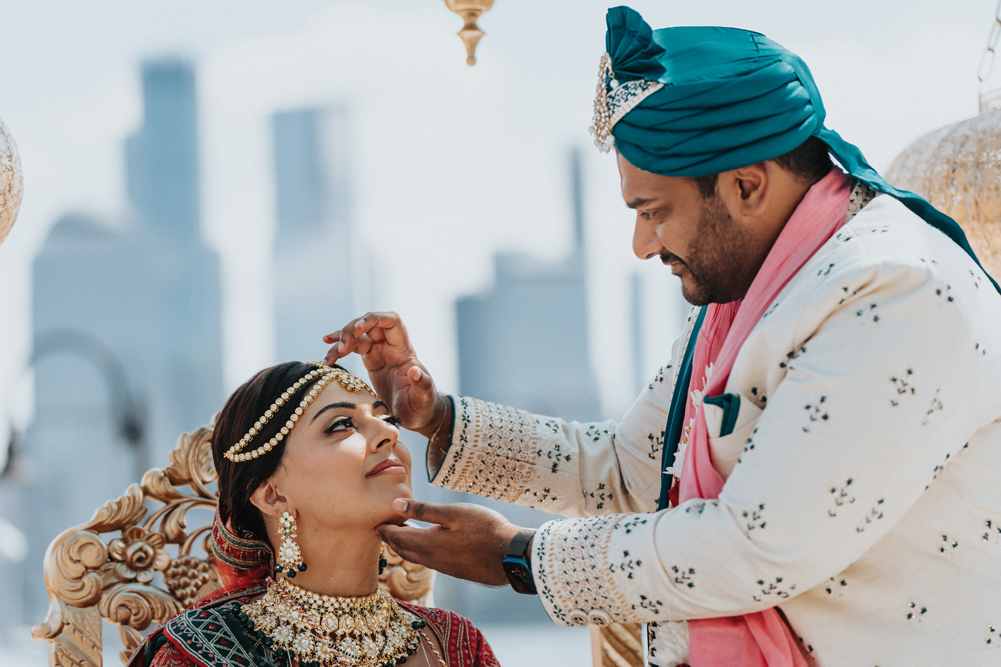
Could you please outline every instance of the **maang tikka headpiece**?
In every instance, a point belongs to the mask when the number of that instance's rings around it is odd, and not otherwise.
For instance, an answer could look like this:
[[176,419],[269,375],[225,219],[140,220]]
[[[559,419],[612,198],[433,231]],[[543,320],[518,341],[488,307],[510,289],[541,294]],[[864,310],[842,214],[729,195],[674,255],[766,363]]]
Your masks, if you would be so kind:
[[[224,453],[224,457],[236,463],[256,458],[270,451],[289,434],[310,404],[326,385],[334,380],[350,393],[358,393],[364,389],[377,398],[376,393],[367,383],[343,369],[330,367],[318,362],[312,362],[317,368],[311,371],[287,389],[275,400],[264,414],[237,443]],[[270,419],[277,414],[280,407],[294,399],[295,394],[311,380],[319,376],[319,379],[302,399],[284,426],[267,442],[252,451],[242,452]]]
[[614,125],[648,96],[664,87],[663,83],[641,79],[633,80],[621,84],[615,77],[611,64],[611,56],[605,52],[600,59],[599,74],[594,105],[593,123],[589,130],[595,137],[594,144],[601,152],[606,153],[614,146],[614,137],[611,132]]

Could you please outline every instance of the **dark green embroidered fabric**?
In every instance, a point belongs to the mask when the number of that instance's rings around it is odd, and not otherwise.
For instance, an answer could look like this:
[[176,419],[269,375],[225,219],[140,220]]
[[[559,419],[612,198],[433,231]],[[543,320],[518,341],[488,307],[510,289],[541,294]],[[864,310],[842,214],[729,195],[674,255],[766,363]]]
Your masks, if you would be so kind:
[[200,663],[222,667],[233,665],[240,667],[273,667],[286,662],[280,658],[258,638],[250,634],[238,618],[240,602],[234,601],[215,608],[190,610],[176,617],[165,625],[165,631],[179,648],[188,653]]

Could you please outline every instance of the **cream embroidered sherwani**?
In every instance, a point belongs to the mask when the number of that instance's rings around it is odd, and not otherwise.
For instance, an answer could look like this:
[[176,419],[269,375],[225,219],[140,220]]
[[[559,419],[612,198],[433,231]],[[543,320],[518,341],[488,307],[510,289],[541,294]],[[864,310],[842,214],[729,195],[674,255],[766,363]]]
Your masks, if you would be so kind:
[[[581,625],[613,621],[656,623],[651,662],[663,667],[686,660],[686,619],[739,615],[779,605],[807,652],[823,666],[1001,665],[1001,296],[962,249],[889,196],[878,196],[826,243],[782,291],[743,345],[725,388],[742,399],[734,433],[711,441],[714,461],[728,460],[733,469],[718,500],[693,500],[657,513],[664,430],[686,334],[675,344],[673,357],[621,420],[582,425],[457,396],[454,439],[432,483],[578,518],[546,523],[535,538],[531,563],[543,604],[556,623]],[[693,369],[692,390],[703,388],[706,369]],[[708,410],[710,434],[719,434],[718,414]]]

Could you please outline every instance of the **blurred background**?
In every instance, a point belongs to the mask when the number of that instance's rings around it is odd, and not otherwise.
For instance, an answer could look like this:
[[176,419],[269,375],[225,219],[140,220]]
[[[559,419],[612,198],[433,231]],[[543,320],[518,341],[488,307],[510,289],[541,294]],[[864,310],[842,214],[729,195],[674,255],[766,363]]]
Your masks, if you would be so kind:
[[[0,113],[19,145],[26,193],[18,220],[0,256],[0,665],[43,665],[46,648],[29,637],[48,609],[40,568],[47,543],[155,466],[162,467],[179,434],[208,422],[232,390],[259,369],[279,361],[323,358],[321,335],[372,309],[400,311],[423,360],[441,388],[564,418],[587,420],[618,418],[663,364],[687,310],[674,279],[659,262],[640,263],[631,253],[632,216],[619,197],[614,159],[592,148],[588,131],[608,3],[591,0],[499,0],[478,22],[485,33],[472,68],[456,32],[463,22],[439,0],[147,1],[0,0]],[[919,135],[977,113],[977,72],[994,15],[995,0],[803,2],[799,0],[633,0],[651,26],[719,24],[759,30],[798,53],[809,63],[826,101],[828,126],[858,145],[879,170]],[[587,632],[553,625],[536,599],[438,577],[436,603],[470,617],[486,634],[504,665],[586,665],[591,660]],[[440,502],[468,498],[428,486],[422,469],[414,468],[415,495]],[[494,504],[521,525],[540,525],[548,514]],[[106,632],[106,665],[117,664],[116,634]],[[423,460],[423,438],[407,436],[416,461]]]

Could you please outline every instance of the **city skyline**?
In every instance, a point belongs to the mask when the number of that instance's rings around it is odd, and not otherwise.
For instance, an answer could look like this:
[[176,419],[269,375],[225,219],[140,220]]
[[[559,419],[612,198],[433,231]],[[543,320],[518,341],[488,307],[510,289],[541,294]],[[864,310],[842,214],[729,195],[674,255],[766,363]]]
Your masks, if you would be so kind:
[[[395,0],[377,3],[307,1],[277,14],[264,3],[203,9],[198,3],[137,8],[115,1],[85,17],[69,5],[50,31],[24,29],[0,49],[0,110],[22,149],[26,197],[18,223],[0,253],[0,334],[7,343],[0,351],[0,434],[38,423],[73,396],[43,371],[27,372],[40,311],[29,283],[36,263],[55,269],[84,243],[136,254],[123,279],[164,266],[217,281],[201,313],[172,316],[210,326],[163,342],[167,358],[186,357],[185,336],[215,338],[195,363],[219,370],[210,387],[187,387],[191,400],[158,425],[149,464],[159,466],[179,433],[208,420],[231,390],[265,365],[324,349],[319,337],[367,309],[395,309],[403,314],[423,362],[446,392],[464,389],[458,303],[501,291],[520,275],[534,279],[561,265],[577,281],[573,303],[583,302],[583,353],[577,346],[572,357],[585,360],[594,392],[580,403],[593,420],[620,416],[668,356],[682,305],[676,279],[657,261],[641,263],[630,252],[633,214],[621,204],[614,158],[596,153],[586,132],[603,36],[605,4],[562,2],[539,8],[525,0],[503,0],[479,22],[485,32],[475,69],[466,66],[455,17],[436,2],[431,7]],[[813,69],[828,107],[828,125],[861,148],[880,171],[919,135],[976,113],[976,69],[987,35],[992,7],[963,2],[921,13],[899,0],[876,7],[854,1],[820,27],[795,3],[721,3],[711,8],[643,0],[632,4],[652,23],[731,23],[761,30],[804,56]],[[145,69],[190,91],[189,131],[200,155],[182,164],[175,226],[158,216],[164,205],[134,171],[150,150],[143,128],[157,119],[144,114],[143,63],[192,63],[193,78]],[[105,481],[113,496],[136,476],[128,444],[111,426],[103,381],[84,362],[72,361],[72,370],[91,373],[82,387],[92,401],[78,410],[95,425],[74,442],[93,440],[102,446],[82,453],[120,459]],[[123,334],[109,345],[129,358],[132,384],[152,403],[164,386],[198,374],[157,360],[161,347],[122,319],[103,323]],[[339,163],[324,177],[320,154],[310,155],[324,118],[340,118],[342,135],[329,137]],[[146,318],[153,283],[136,279],[116,292],[143,304],[130,314]],[[131,247],[125,242],[141,217],[156,231]],[[33,544],[23,575],[40,585],[38,546]],[[432,501],[456,498],[415,478],[414,487]],[[28,515],[27,504],[0,493],[0,510]],[[11,18],[48,26],[31,8],[10,8]],[[280,327],[313,305],[303,326],[284,338]],[[309,166],[300,179],[281,179],[281,163]],[[330,208],[319,184],[326,177],[342,195]],[[161,238],[183,229],[183,251],[171,252]],[[528,320],[512,346],[537,345]],[[579,151],[578,177],[566,168],[567,149]],[[99,503],[87,497],[69,511],[87,514]],[[50,311],[72,307],[71,291],[49,305]],[[328,251],[332,241],[350,249],[348,262]],[[63,443],[78,432],[65,429],[48,437]],[[377,36],[344,25],[381,26]],[[70,526],[75,521],[53,514],[43,520]],[[878,106],[859,102],[874,91]],[[416,451],[424,439],[405,435]]]
[[[134,217],[126,229],[112,229],[93,216],[67,214],[55,225],[33,264],[33,365],[36,417],[17,439],[17,463],[0,481],[0,515],[27,535],[29,548],[23,563],[9,565],[3,579],[24,581],[23,595],[11,594],[11,599],[23,599],[23,623],[44,615],[49,603],[40,579],[30,576],[32,563],[41,563],[49,541],[68,526],[85,520],[97,507],[138,480],[149,466],[163,465],[178,436],[208,422],[222,402],[221,305],[218,256],[202,242],[199,202],[197,103],[194,67],[184,60],[159,59],[142,64],[144,124],[125,141],[128,159],[125,179]],[[10,572],[11,567],[24,569],[22,577]]]
[[[375,254],[377,293],[396,295],[378,307],[399,309],[407,319],[424,360],[442,386],[458,389],[457,351],[451,301],[491,283],[491,256],[498,250],[525,250],[551,260],[569,248],[560,164],[568,143],[588,148],[586,129],[604,27],[602,3],[532,7],[518,0],[501,3],[485,17],[477,67],[466,67],[453,16],[443,8],[389,0],[376,4],[306,2],[274,13],[266,3],[243,5],[236,21],[231,7],[152,3],[142,8],[120,3],[85,11],[66,5],[54,24],[45,2],[6,9],[9,20],[25,27],[0,46],[5,62],[17,64],[0,71],[0,110],[20,143],[26,181],[20,221],[0,255],[2,333],[8,344],[0,353],[0,392],[13,407],[0,420],[24,424],[30,415],[22,369],[29,350],[27,269],[49,226],[67,211],[84,210],[121,225],[124,199],[122,139],[133,132],[139,116],[135,64],[152,53],[189,52],[199,63],[205,150],[200,166],[207,192],[201,204],[206,242],[221,253],[225,299],[224,383],[228,389],[276,358],[271,321],[274,276],[265,262],[274,230],[268,119],[276,110],[353,101],[357,110],[359,217]],[[824,91],[829,125],[860,146],[879,169],[920,134],[976,113],[976,72],[991,19],[991,8],[970,1],[916,11],[901,1],[857,6],[867,21],[850,21],[851,7],[822,25],[802,20],[793,3],[724,3],[705,7],[646,1],[632,3],[653,25],[720,23],[759,29],[805,56]],[[612,341],[627,335],[629,274],[640,271],[650,320],[657,319],[657,297],[678,287],[662,266],[639,265],[629,252],[630,218],[617,193],[614,160],[585,149],[588,197],[593,202],[597,252],[590,259],[589,329],[601,328]],[[603,411],[614,415],[626,409],[635,388],[630,351],[593,336],[590,346],[609,368],[600,389]],[[644,326],[644,367],[655,371],[670,344],[654,321]],[[381,42],[337,28],[346,23],[381,26]],[[879,113],[856,101],[858,86],[878,87]],[[103,48],[89,49],[75,29],[83,24]],[[527,85],[542,102],[525,106],[521,92]],[[883,71],[893,76],[860,80],[856,71]],[[343,67],[364,56],[366,69]],[[565,67],[544,66],[556,54]],[[54,57],[72,47],[74,58]],[[194,31],[188,16],[200,16]]]

